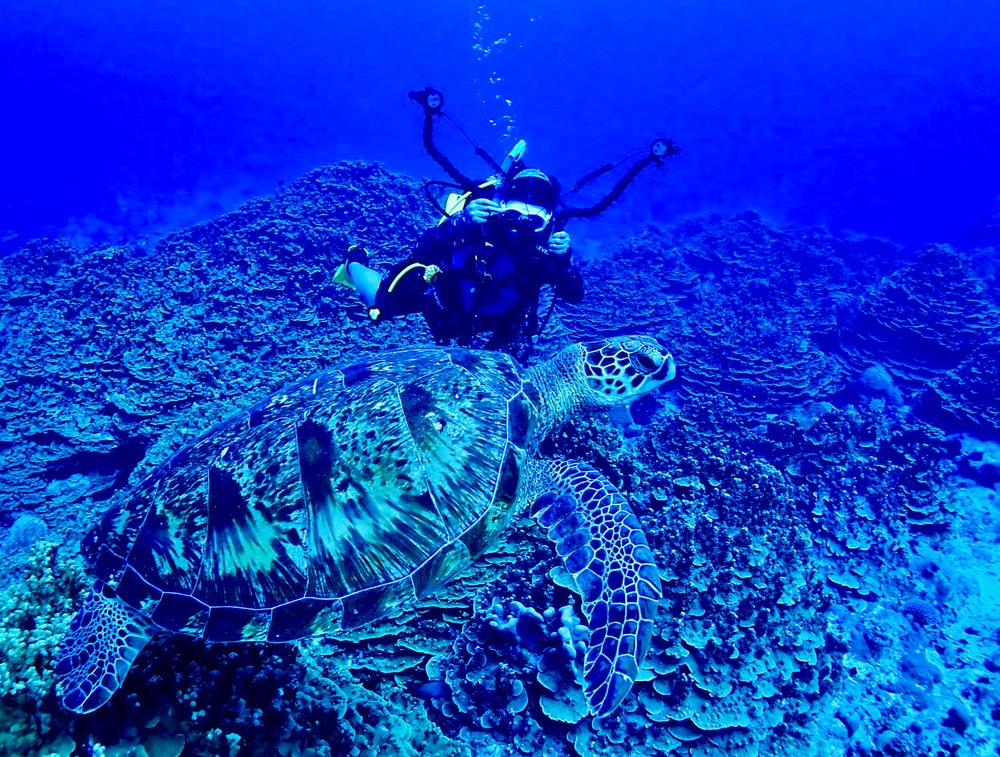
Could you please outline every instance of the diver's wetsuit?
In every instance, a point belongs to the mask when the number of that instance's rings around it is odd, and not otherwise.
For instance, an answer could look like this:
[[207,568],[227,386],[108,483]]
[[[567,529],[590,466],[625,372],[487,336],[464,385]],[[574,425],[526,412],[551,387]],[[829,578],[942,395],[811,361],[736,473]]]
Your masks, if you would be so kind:
[[[553,286],[556,296],[573,305],[583,299],[583,282],[579,269],[569,263],[569,255],[556,256],[532,243],[516,247],[491,243],[489,224],[477,223],[464,211],[423,234],[412,256],[394,265],[383,279],[375,298],[378,320],[415,312],[422,312],[435,338],[440,344],[454,340],[467,345],[475,334],[490,332],[488,349],[511,349],[517,337],[529,337],[537,333],[537,311],[541,287]],[[441,268],[431,284],[425,281],[426,265]]]

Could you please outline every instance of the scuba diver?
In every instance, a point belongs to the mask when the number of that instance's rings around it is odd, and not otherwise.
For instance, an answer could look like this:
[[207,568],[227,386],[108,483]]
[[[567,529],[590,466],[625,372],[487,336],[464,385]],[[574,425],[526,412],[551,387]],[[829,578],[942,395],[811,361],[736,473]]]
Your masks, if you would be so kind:
[[[570,218],[595,216],[607,209],[646,166],[678,152],[669,140],[655,140],[647,156],[633,164],[607,196],[591,208],[568,208],[562,200],[558,182],[541,171],[524,165],[525,142],[521,140],[500,165],[478,146],[475,152],[496,171],[491,178],[477,183],[462,174],[433,144],[433,118],[442,114],[443,97],[438,90],[430,88],[409,95],[424,108],[424,146],[456,183],[433,181],[425,183],[425,193],[442,215],[439,224],[423,233],[413,254],[393,265],[384,277],[368,266],[368,251],[356,245],[349,249],[333,280],[356,289],[374,322],[420,311],[438,344],[470,345],[475,337],[490,333],[484,348],[504,350],[522,361],[545,327],[557,300],[577,305],[584,296],[583,278],[572,258],[570,237],[563,227]],[[543,287],[551,288],[553,296],[545,317],[540,321],[538,312]],[[608,164],[586,176],[570,192],[574,192],[615,167]],[[431,193],[431,187],[453,188],[443,208]]]
[[571,261],[569,234],[552,230],[558,188],[542,171],[524,168],[496,190],[493,197],[478,197],[422,235],[413,254],[392,266],[384,278],[367,266],[367,251],[353,246],[346,256],[346,273],[376,321],[416,312],[422,313],[435,339],[442,345],[453,340],[467,346],[477,334],[490,334],[486,349],[518,350],[527,346],[523,343],[538,333],[537,312],[542,286],[552,287],[557,298],[574,305],[583,299],[583,281],[579,270]]

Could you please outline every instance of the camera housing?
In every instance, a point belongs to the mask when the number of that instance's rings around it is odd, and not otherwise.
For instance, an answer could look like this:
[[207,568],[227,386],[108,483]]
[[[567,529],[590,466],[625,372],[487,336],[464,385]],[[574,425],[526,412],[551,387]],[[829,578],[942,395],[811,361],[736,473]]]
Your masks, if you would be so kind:
[[517,251],[524,251],[546,246],[551,232],[551,224],[546,223],[539,229],[539,218],[522,214],[516,210],[507,210],[491,216],[487,221],[486,226],[487,239],[494,245]]

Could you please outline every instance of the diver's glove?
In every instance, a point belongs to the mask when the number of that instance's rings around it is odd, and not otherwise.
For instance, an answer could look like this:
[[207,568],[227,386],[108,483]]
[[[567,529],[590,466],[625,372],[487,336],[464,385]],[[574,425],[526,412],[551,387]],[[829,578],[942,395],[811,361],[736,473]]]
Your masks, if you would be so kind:
[[550,237],[548,243],[548,249],[550,254],[557,256],[561,256],[568,255],[571,243],[570,235],[565,231],[559,231],[553,233]]
[[478,198],[470,202],[465,209],[472,220],[476,223],[484,223],[492,216],[500,213],[502,209],[500,205],[492,200],[484,198]]

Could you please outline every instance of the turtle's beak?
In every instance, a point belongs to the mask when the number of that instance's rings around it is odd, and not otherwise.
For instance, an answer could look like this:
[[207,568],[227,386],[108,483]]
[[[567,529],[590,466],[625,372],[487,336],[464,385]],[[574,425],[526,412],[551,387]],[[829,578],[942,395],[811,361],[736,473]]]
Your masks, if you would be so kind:
[[673,379],[676,375],[676,364],[670,352],[663,354],[663,362],[650,378],[654,382],[658,385],[665,383]]
[[676,366],[672,356],[669,352],[658,349],[654,352],[648,351],[632,357],[631,362],[633,370],[638,374],[631,380],[632,394],[625,402],[630,402],[644,395],[654,391],[667,382],[673,379],[676,374]]

